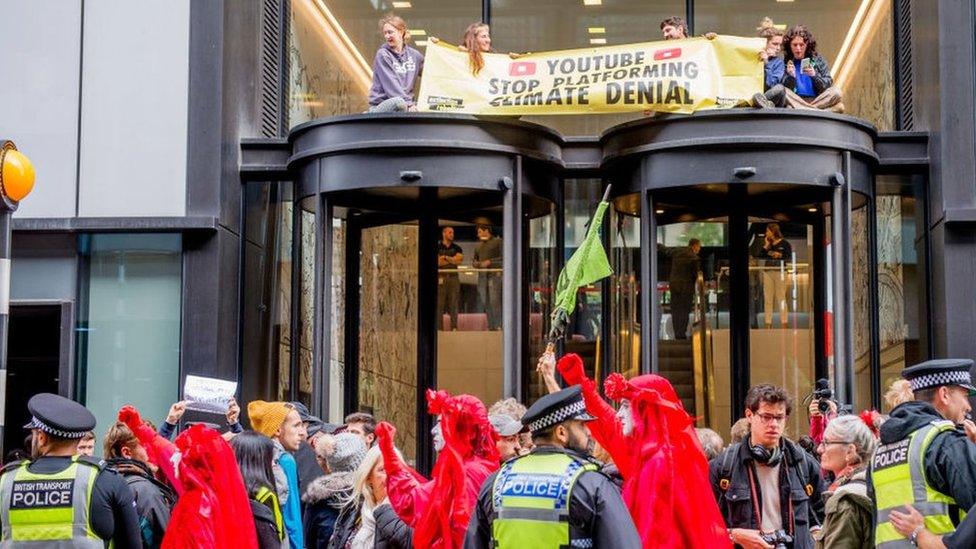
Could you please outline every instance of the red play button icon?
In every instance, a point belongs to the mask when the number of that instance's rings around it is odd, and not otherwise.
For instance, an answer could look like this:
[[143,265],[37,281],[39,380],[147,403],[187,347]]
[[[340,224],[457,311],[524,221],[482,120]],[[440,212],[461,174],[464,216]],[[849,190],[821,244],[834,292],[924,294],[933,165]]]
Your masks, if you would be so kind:
[[536,74],[536,63],[533,61],[517,61],[510,63],[509,75],[515,77],[530,76]]

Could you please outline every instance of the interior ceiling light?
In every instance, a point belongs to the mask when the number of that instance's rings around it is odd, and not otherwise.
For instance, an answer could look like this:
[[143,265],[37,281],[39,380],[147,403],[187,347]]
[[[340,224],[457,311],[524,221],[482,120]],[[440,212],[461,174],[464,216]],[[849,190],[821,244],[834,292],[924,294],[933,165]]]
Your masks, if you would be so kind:
[[591,34],[604,34],[607,32],[606,31],[605,27],[588,27],[588,33]]
[[585,6],[589,6],[602,5],[602,0],[583,0],[583,5]]
[[662,209],[658,209],[654,211],[656,212],[654,213],[659,214],[663,214],[664,212],[664,210]]
[[814,213],[817,212],[817,208],[813,207],[809,207],[811,208],[808,208],[808,212]]
[[413,28],[409,29],[409,34],[413,37],[427,36],[426,30],[422,29],[411,29]]
[[371,84],[372,76],[371,68],[336,18],[322,0],[299,0],[292,3],[295,9],[301,11],[306,18],[316,23],[315,28],[322,37],[329,50],[335,53],[339,65],[350,77],[354,85],[364,94],[368,93]]
[[605,45],[607,42],[606,38],[590,38],[590,44],[597,45]]
[[422,47],[427,45],[429,41],[425,40],[419,40],[414,42],[416,46],[420,46]]
[[889,4],[886,0],[862,0],[836,58],[833,65],[834,67],[835,85],[844,91],[849,79],[858,72],[858,67],[863,59],[866,52],[872,45],[873,38],[881,24]]
[[409,1],[393,1],[392,4],[394,8],[399,9],[407,9],[412,7],[412,3]]

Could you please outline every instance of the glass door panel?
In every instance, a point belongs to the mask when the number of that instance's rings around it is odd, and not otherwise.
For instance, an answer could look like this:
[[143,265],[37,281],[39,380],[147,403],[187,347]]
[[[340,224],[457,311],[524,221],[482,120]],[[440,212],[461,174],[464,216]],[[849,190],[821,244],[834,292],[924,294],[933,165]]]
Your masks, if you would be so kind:
[[769,383],[783,387],[796,401],[786,432],[793,439],[808,433],[808,415],[802,404],[804,398],[812,392],[815,376],[815,339],[814,328],[817,318],[813,305],[813,274],[814,246],[812,225],[776,222],[768,219],[750,218],[749,230],[750,236],[749,256],[750,328],[749,338],[750,358],[750,385]]
[[360,256],[360,290],[358,396],[359,409],[397,425],[396,444],[410,460],[415,459],[417,444],[417,346],[418,246],[419,230],[416,224],[395,224],[362,229]]
[[725,217],[700,222],[663,224],[657,230],[658,272],[657,295],[660,316],[657,328],[659,374],[669,379],[681,398],[686,410],[698,419],[698,426],[713,428],[727,440],[732,421],[738,414],[731,410],[730,326],[729,321],[729,270],[728,223]]
[[453,394],[470,394],[479,398],[488,406],[501,398],[503,387],[501,314],[502,276],[503,270],[501,229],[486,220],[477,223],[440,220],[439,242],[423,244],[438,247],[437,302],[437,387]]

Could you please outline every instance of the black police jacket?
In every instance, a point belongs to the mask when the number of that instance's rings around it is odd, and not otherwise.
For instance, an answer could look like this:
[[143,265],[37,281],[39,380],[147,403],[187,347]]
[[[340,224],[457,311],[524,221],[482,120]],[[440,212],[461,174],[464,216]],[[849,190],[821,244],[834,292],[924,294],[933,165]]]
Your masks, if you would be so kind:
[[[809,549],[815,547],[810,530],[821,525],[824,517],[824,504],[821,494],[826,490],[820,472],[820,464],[798,445],[784,438],[781,443],[784,456],[780,470],[780,502],[784,529],[793,533],[795,549]],[[749,469],[755,475],[756,462],[748,448],[748,440],[732,445],[709,463],[710,483],[722,514],[728,528],[760,529],[760,517],[756,516],[754,498],[761,510],[762,495],[757,476],[754,483],[750,481]],[[793,523],[789,525],[790,509],[792,504]],[[727,469],[723,472],[723,463],[727,464]]]

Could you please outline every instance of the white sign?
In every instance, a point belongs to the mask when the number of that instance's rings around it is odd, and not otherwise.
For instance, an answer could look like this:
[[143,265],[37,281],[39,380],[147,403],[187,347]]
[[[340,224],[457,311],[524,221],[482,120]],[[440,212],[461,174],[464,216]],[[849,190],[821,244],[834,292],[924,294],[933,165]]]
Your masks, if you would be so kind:
[[188,410],[207,412],[221,415],[225,415],[229,409],[230,401],[236,393],[237,383],[219,379],[187,375],[184,387],[184,399]]

